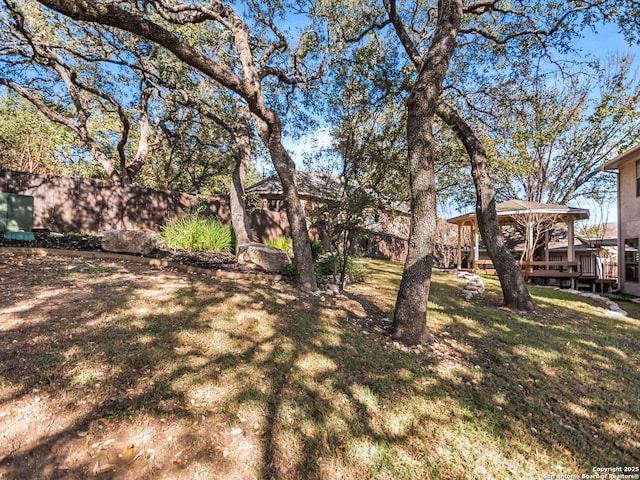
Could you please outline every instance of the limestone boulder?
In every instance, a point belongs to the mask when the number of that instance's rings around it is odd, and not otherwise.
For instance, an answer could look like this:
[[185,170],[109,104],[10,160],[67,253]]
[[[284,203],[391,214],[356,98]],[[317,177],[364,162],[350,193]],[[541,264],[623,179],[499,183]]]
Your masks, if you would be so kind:
[[157,233],[152,231],[126,230],[115,229],[106,231],[103,236],[101,242],[103,250],[113,252],[141,254],[148,255],[156,247],[157,241]]
[[256,243],[250,243],[237,246],[237,258],[239,263],[258,266],[266,272],[275,273],[279,272],[284,267],[290,263],[289,255],[283,250],[262,244]]

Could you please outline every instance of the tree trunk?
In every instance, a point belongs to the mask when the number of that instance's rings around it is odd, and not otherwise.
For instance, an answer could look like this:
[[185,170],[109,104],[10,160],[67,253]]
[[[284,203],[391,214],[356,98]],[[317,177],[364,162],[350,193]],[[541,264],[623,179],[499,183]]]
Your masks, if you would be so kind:
[[[253,59],[249,39],[250,29],[235,13],[231,7],[222,2],[212,2],[211,7],[224,21],[220,22],[232,33],[240,64],[228,67],[197,50],[171,31],[156,23],[111,3],[103,3],[92,0],[37,0],[42,4],[74,19],[109,25],[132,33],[165,47],[184,63],[198,70],[223,86],[235,92],[246,101],[253,115],[263,140],[269,151],[283,188],[284,200],[290,225],[297,266],[297,286],[305,290],[316,290],[316,284],[313,268],[313,263],[304,213],[297,191],[294,163],[282,145],[281,122],[276,112],[266,106],[259,73]],[[235,72],[239,66],[244,74],[242,78]]]
[[[451,56],[455,48],[455,40],[462,13],[462,0],[440,0],[438,11],[438,21],[432,42],[424,62],[420,65],[418,78],[408,101],[407,134],[411,197],[411,222],[407,257],[395,308],[393,324],[393,336],[405,344],[412,345],[425,343],[428,337],[427,326],[427,307],[432,271],[437,216],[434,165],[434,150],[432,124]],[[410,56],[417,62],[414,48],[403,40],[407,36],[395,13],[395,6],[390,4],[387,8],[398,34]]]
[[315,291],[317,287],[313,265],[313,260],[304,210],[297,189],[295,164],[281,142],[281,129],[278,117],[274,114],[272,120],[269,124],[254,115],[254,119],[259,133],[269,152],[282,186],[284,203],[291,231],[296,268],[296,281],[298,288],[308,291]]
[[431,280],[436,224],[436,204],[434,166],[434,151],[432,125],[434,101],[433,97],[428,101],[421,87],[416,85],[409,100],[407,125],[408,139],[408,155],[410,164],[411,218],[408,251],[394,313],[393,330],[394,337],[406,344],[412,345],[424,343],[427,338],[427,305]]
[[251,158],[251,149],[249,131],[249,112],[245,110],[233,130],[233,136],[236,149],[236,161],[233,173],[230,197],[231,222],[235,233],[237,245],[247,244],[251,241],[250,228],[246,208],[244,185],[247,171],[249,167]]
[[496,209],[494,188],[488,173],[486,153],[480,140],[469,126],[453,107],[441,102],[438,106],[438,114],[444,122],[451,126],[463,143],[471,161],[472,174],[477,193],[476,212],[478,226],[490,257],[498,274],[503,294],[505,306],[516,310],[529,311],[534,310],[535,306],[530,296],[524,279],[514,257],[507,248],[502,234],[499,227]]

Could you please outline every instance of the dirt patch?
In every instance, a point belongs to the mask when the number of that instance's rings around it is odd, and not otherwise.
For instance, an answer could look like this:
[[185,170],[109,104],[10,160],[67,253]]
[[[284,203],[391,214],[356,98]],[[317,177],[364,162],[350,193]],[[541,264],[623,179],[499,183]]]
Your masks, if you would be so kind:
[[[171,385],[172,366],[162,358],[164,350],[177,363],[182,355],[197,362],[199,353],[188,344],[182,345],[175,341],[176,327],[191,335],[189,321],[173,300],[189,296],[194,278],[124,261],[102,261],[68,257],[18,255],[6,250],[0,261],[0,334],[3,340],[0,346],[0,478],[22,479],[99,478],[137,479],[144,478],[254,478],[257,460],[261,458],[261,431],[264,425],[256,418],[227,416],[214,406]],[[194,367],[185,360],[183,368],[188,370]],[[172,343],[180,355],[173,356]],[[143,299],[154,299],[147,306]]]
[[596,465],[638,465],[638,379],[640,324],[631,304],[628,318],[611,319],[599,306],[551,289],[531,288],[538,310],[526,315],[500,308],[499,282],[487,278],[485,295],[469,302],[462,300],[460,278],[436,274],[432,283],[429,322],[432,344],[421,350],[396,347],[387,334],[402,266],[367,260],[369,283],[352,285],[344,298],[302,294],[283,282],[265,285],[259,277],[219,278],[209,274],[185,274],[124,260],[28,255],[3,248],[0,267],[0,479],[152,478],[157,479],[231,479],[484,478],[524,478],[592,472]]

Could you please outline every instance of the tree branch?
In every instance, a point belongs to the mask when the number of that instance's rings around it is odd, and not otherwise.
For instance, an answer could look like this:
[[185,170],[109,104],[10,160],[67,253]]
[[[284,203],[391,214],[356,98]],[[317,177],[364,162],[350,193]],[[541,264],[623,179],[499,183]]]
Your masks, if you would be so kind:
[[208,75],[220,84],[246,98],[251,98],[256,94],[240,78],[217,62],[209,58],[183,42],[172,32],[152,21],[124,10],[113,4],[101,4],[93,0],[37,0],[52,9],[76,20],[94,22],[119,28],[159,44],[172,52],[175,56],[188,65]]
[[412,41],[401,18],[398,13],[395,0],[383,0],[384,7],[393,26],[404,48],[410,59],[419,72],[422,68],[424,60],[422,56]]

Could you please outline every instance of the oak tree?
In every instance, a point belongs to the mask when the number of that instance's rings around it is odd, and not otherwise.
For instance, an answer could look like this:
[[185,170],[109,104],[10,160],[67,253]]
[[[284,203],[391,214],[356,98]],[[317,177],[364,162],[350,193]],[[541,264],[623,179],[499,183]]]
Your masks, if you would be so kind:
[[[140,63],[142,57],[133,45],[128,48],[117,47],[124,41],[109,34],[96,38],[96,32],[68,23],[51,29],[46,13],[36,2],[4,0],[0,16],[0,35],[3,41],[0,50],[0,83],[32,103],[51,121],[63,126],[75,134],[109,178],[116,179],[125,184],[132,183],[152,152],[159,147],[163,139],[162,132],[154,132],[149,110],[154,90],[139,71],[124,65],[123,59],[127,54],[135,56]],[[85,48],[89,44],[94,46],[90,49]]]
[[[214,1],[205,6],[200,4],[179,4],[160,1],[149,1],[138,10],[138,5],[130,4],[125,8],[113,3],[102,3],[91,0],[72,1],[68,0],[43,0],[39,3],[74,19],[115,27],[157,44],[171,52],[180,60],[241,97],[247,104],[261,138],[268,150],[282,185],[286,209],[291,231],[297,268],[297,284],[303,289],[314,290],[316,285],[305,217],[296,186],[295,166],[291,157],[282,144],[283,122],[277,111],[268,105],[265,83],[273,79],[285,84],[294,84],[309,75],[301,68],[304,55],[311,51],[307,43],[313,45],[317,36],[302,37],[289,62],[268,64],[273,58],[281,60],[279,54],[289,50],[287,38],[275,25],[276,9],[269,7],[262,9],[257,3],[253,4],[258,26],[272,33],[272,40],[264,43],[253,41],[251,26],[234,9],[230,3]],[[194,42],[191,29],[193,25],[207,26],[219,32],[217,44],[198,45],[196,33]]]

